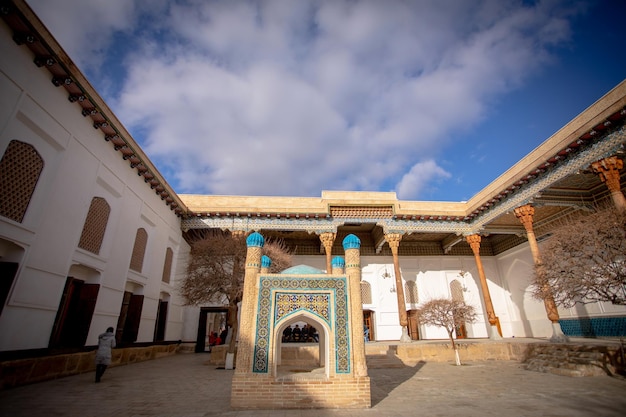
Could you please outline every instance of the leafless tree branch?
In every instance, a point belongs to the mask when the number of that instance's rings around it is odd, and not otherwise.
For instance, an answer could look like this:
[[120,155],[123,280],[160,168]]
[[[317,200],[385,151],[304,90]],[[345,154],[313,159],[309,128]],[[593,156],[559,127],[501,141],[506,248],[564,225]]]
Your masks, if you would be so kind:
[[626,305],[626,213],[613,209],[605,209],[577,219],[557,229],[541,249],[541,262],[536,265],[532,282],[533,286],[533,296],[538,299],[545,299],[552,295],[556,304],[565,307],[570,307],[577,303],[608,302],[620,305]]

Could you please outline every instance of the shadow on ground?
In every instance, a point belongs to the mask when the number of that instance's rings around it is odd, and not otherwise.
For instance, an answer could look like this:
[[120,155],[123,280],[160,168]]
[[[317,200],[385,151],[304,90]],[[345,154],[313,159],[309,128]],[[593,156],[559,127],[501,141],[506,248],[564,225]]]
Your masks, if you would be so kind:
[[413,366],[404,365],[398,358],[398,366],[368,369],[368,373],[370,378],[371,402],[372,408],[389,396],[391,392],[418,373],[427,362],[421,361]]

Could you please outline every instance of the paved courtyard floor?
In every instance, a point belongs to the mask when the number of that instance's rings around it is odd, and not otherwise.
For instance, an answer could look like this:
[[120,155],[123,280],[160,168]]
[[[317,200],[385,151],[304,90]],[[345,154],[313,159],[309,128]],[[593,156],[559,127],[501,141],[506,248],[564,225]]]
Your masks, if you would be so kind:
[[162,417],[261,416],[310,417],[341,416],[464,416],[507,416],[560,416],[573,417],[582,416],[621,417],[626,415],[626,380],[607,376],[574,378],[523,370],[519,363],[510,361],[474,362],[458,367],[448,363],[421,363],[414,367],[368,370],[371,380],[372,408],[364,410],[268,410],[234,411],[230,408],[230,387],[233,371],[220,369],[208,364],[208,354],[179,354],[171,357],[108,369],[100,384],[94,383],[94,373],[86,374],[0,391],[0,417],[76,416],[85,417],[124,417],[157,416]]

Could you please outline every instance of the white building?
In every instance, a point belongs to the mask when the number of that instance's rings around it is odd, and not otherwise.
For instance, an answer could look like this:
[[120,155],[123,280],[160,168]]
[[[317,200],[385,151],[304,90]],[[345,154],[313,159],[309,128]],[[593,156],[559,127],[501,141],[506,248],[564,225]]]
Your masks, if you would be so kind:
[[[126,345],[182,341],[195,343],[202,310],[185,306],[175,287],[184,276],[189,247],[183,234],[195,227],[250,231],[280,237],[297,250],[294,262],[325,270],[329,259],[317,233],[336,233],[335,245],[340,245],[340,236],[353,232],[363,240],[362,254],[364,309],[374,340],[397,340],[401,337],[393,256],[384,238],[396,225],[402,229],[399,264],[412,338],[435,339],[447,337],[441,329],[422,327],[411,321],[410,311],[420,302],[433,297],[462,297],[479,309],[481,320],[465,327],[465,338],[489,338],[488,310],[475,257],[463,236],[483,234],[480,255],[492,303],[503,337],[550,337],[553,329],[542,302],[531,299],[528,288],[534,262],[523,227],[511,211],[535,198],[537,237],[545,235],[555,220],[583,208],[586,201],[609,198],[610,192],[594,172],[575,174],[595,160],[618,154],[624,143],[626,83],[622,83],[466,203],[399,202],[393,193],[354,193],[324,192],[321,199],[206,196],[177,195],[79,70],[24,2],[15,0],[2,7],[0,29],[0,167],[0,334],[0,352],[40,349],[76,349],[97,344],[97,335],[109,326],[116,328],[118,340]],[[562,320],[583,316],[598,320],[608,317],[626,320],[626,307],[598,304],[579,309],[558,310]],[[598,130],[607,120],[613,122],[612,129]],[[556,164],[562,152],[568,164]]]

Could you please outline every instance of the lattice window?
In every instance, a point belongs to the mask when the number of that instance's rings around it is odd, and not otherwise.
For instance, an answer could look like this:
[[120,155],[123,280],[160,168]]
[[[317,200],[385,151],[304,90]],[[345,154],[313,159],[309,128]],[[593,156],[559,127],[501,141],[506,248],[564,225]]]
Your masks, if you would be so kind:
[[463,292],[463,287],[461,283],[457,280],[453,280],[450,284],[450,288],[452,299],[456,301],[464,301]]
[[418,304],[419,302],[418,293],[418,289],[415,281],[407,281],[405,284],[405,295],[406,303],[414,304]]
[[135,271],[140,272],[142,271],[143,262],[146,249],[147,245],[148,236],[146,230],[140,227],[137,231],[130,264],[129,268]]
[[0,162],[0,192],[2,196],[0,200],[0,215],[21,223],[23,219],[41,173],[43,169],[44,163],[42,158],[33,146],[13,139],[9,144]]
[[361,296],[362,300],[362,304],[372,304],[372,294],[371,287],[370,283],[366,282],[367,281],[362,281],[360,284]]
[[170,282],[171,271],[172,265],[173,255],[173,251],[169,246],[166,250],[166,253],[162,279],[163,282],[168,283]]
[[78,245],[79,248],[86,250],[95,254],[99,254],[103,240],[110,212],[110,207],[104,198],[100,197],[94,197],[91,202]]

